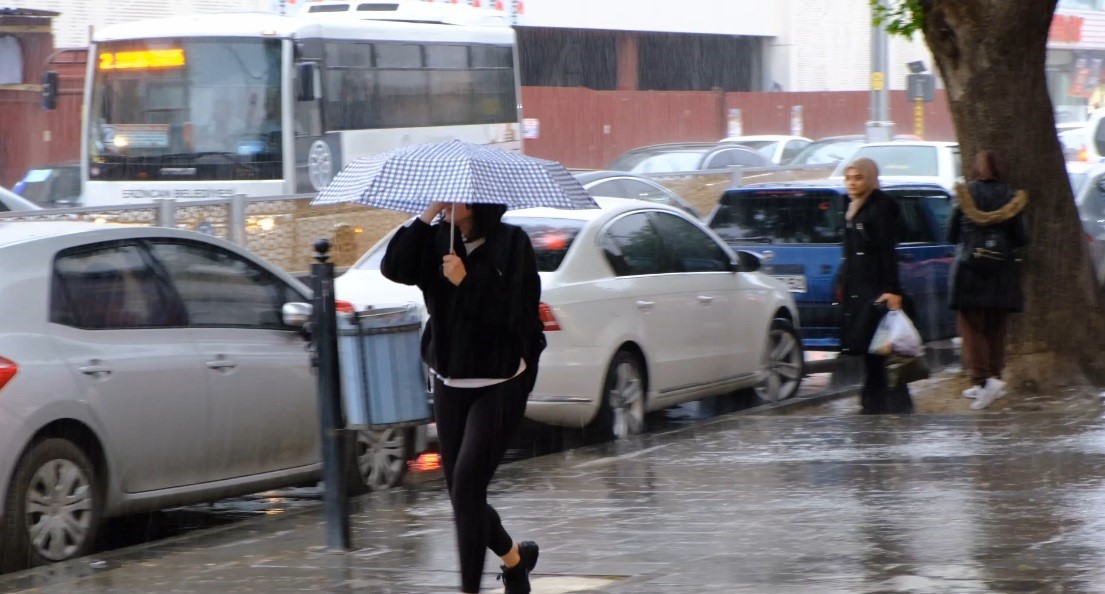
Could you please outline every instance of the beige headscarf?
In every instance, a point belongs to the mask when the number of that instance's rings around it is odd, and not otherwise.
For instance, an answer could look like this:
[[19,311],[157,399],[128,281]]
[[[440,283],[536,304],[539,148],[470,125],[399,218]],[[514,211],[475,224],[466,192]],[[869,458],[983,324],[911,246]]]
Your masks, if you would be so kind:
[[848,169],[856,169],[860,171],[868,182],[868,192],[864,195],[858,198],[852,197],[847,210],[846,219],[850,221],[862,206],[872,191],[879,188],[879,172],[877,164],[872,160],[868,158],[858,158],[848,164],[844,171],[846,175]]

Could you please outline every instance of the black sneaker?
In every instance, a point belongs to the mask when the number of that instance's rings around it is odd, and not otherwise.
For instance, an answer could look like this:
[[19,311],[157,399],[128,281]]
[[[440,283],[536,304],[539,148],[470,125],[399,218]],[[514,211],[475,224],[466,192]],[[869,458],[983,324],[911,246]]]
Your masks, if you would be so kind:
[[529,574],[536,565],[539,553],[539,546],[534,541],[524,541],[518,544],[520,558],[520,562],[512,568],[501,566],[502,573],[500,577],[504,585],[504,594],[530,594],[531,590],[529,579]]

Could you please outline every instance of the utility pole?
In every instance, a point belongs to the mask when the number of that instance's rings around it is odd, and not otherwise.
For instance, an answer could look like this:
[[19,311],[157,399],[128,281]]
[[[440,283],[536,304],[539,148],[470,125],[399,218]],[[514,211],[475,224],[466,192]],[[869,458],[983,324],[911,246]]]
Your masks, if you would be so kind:
[[[890,120],[889,107],[889,93],[887,84],[888,60],[888,34],[884,26],[873,24],[871,36],[871,65],[870,88],[870,105],[869,118],[865,126],[866,138],[867,142],[877,142],[893,140],[894,132],[894,123]],[[872,23],[874,15],[874,7],[872,7]]]

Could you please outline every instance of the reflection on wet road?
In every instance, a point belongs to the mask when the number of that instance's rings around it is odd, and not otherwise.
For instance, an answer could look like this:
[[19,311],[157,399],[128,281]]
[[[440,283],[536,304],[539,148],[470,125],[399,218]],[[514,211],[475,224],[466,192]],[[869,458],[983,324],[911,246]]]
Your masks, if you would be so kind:
[[[318,486],[270,491],[247,496],[222,500],[209,504],[190,506],[111,520],[103,529],[99,551],[112,550],[174,537],[197,530],[225,526],[247,519],[263,515],[276,515],[321,504],[322,489]],[[649,416],[650,432],[657,433],[683,427],[762,404],[745,392],[700,400],[667,409]],[[529,421],[519,433],[519,437],[507,454],[507,461],[515,461],[592,444],[596,442],[582,432],[561,429]],[[829,388],[829,374],[816,374],[805,378],[799,397],[823,392]],[[426,473],[412,473],[408,475],[407,483],[431,482],[440,479],[440,471]]]

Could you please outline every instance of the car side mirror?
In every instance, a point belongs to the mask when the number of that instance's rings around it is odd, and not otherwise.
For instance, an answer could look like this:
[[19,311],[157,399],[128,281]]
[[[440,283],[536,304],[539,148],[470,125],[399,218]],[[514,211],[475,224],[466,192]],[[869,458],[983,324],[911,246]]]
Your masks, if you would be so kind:
[[744,272],[752,272],[759,271],[762,267],[762,257],[756,253],[744,250],[737,251],[739,271]]
[[313,313],[313,307],[310,303],[294,302],[284,303],[282,310],[282,318],[285,325],[302,329],[310,323]]

